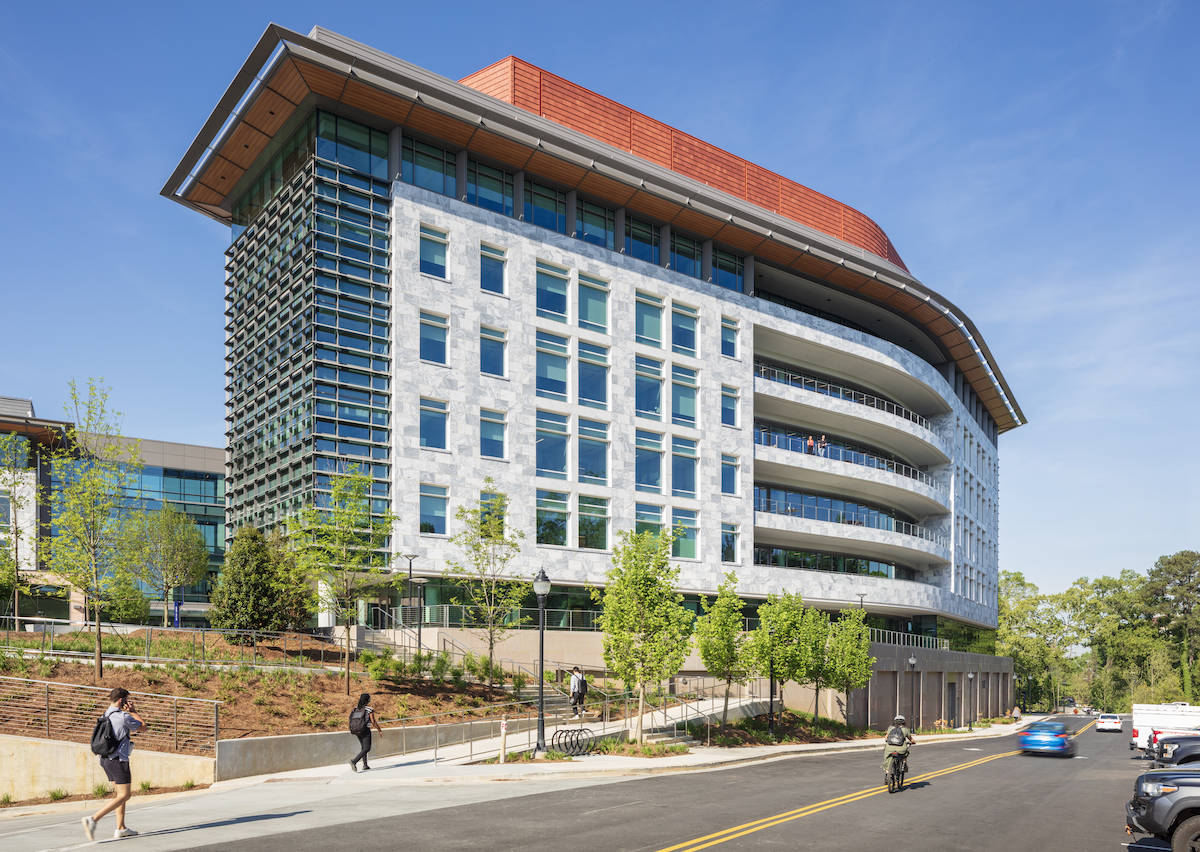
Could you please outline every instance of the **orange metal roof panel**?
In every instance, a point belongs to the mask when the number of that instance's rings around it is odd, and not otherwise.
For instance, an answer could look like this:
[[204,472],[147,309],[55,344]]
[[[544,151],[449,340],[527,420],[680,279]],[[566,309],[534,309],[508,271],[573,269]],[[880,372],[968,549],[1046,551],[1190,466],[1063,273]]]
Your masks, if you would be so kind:
[[544,117],[625,151],[630,149],[630,110],[607,99],[596,96],[587,90],[562,78],[545,74],[541,78],[541,109]]
[[714,146],[675,130],[672,135],[672,169],[738,197],[745,197],[745,161]]
[[746,200],[777,213],[780,201],[780,177],[772,172],[751,163],[746,164],[746,181],[747,185]]
[[505,102],[512,103],[512,84],[514,57],[509,56],[461,80],[461,83]]
[[630,153],[666,168],[671,168],[671,127],[635,112],[631,117],[631,138]]

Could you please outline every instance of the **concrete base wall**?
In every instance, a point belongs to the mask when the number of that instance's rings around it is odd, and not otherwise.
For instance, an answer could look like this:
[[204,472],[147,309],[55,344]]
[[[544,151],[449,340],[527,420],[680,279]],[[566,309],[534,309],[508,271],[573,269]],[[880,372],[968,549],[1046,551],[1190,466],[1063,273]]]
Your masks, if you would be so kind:
[[[50,790],[63,789],[68,795],[90,794],[96,784],[111,785],[100,766],[98,757],[91,752],[88,745],[52,740],[0,735],[0,795],[7,793],[15,800],[47,797]],[[216,761],[211,758],[137,750],[136,746],[131,757],[131,771],[134,790],[146,779],[155,787],[178,787],[190,780],[197,784],[214,783]]]

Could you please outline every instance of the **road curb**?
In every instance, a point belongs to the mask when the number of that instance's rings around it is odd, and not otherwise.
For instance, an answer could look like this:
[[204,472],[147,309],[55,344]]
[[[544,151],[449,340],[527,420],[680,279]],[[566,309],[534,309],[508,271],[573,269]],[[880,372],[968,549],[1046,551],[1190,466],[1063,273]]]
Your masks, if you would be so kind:
[[[68,802],[50,803],[39,805],[7,807],[0,809],[0,821],[17,817],[56,813],[68,813],[74,810],[81,811],[94,811],[112,798],[103,798]],[[135,796],[129,800],[127,808],[144,803],[169,801],[173,799],[208,793],[213,788],[211,786],[193,790]]]

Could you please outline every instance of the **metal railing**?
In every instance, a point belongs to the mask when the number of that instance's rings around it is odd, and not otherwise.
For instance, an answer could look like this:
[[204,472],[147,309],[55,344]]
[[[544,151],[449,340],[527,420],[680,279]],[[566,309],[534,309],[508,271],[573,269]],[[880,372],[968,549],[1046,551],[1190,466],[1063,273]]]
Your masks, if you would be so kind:
[[756,361],[754,367],[756,376],[809,391],[871,407],[902,418],[929,430],[929,423],[927,419],[904,407],[892,402],[821,378],[762,362]]
[[[415,626],[419,621],[423,627],[468,628],[478,625],[478,621],[472,617],[469,606],[458,604],[442,604],[422,606],[398,606],[392,608],[393,618],[406,627]],[[546,609],[546,628],[554,630],[570,630],[593,631],[600,629],[596,621],[600,612],[591,610],[578,610]],[[505,620],[506,628],[537,629],[539,622],[539,610],[534,608],[514,608]]]
[[[95,721],[110,706],[108,689],[0,676],[0,728],[7,734],[84,743],[90,742]],[[215,745],[219,732],[219,701],[131,692],[139,714],[147,723],[146,729],[133,735],[134,749],[215,756]]]
[[945,537],[914,524],[878,514],[842,511],[818,506],[800,505],[781,501],[760,499],[755,502],[755,511],[798,517],[814,520],[889,531],[920,538],[942,547],[947,546]]
[[[946,495],[946,488],[926,473],[908,465],[889,459],[829,444],[823,450],[817,449],[816,456],[855,465],[891,472],[917,481]],[[755,429],[755,444],[769,446],[800,454],[809,454],[805,439],[799,436],[781,435],[767,430]]]
[[871,642],[876,643],[935,650],[950,650],[950,643],[947,639],[875,628],[869,628]]

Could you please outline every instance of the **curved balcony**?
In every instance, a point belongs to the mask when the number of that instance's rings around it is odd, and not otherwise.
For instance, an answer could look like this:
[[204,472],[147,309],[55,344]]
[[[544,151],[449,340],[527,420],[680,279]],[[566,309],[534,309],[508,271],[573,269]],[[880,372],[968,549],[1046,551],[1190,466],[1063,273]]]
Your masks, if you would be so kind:
[[[894,460],[829,444],[825,449],[818,449],[815,454],[821,458],[887,471],[913,480],[948,495],[945,486],[935,480],[928,474],[918,469]],[[761,429],[756,426],[755,433],[755,444],[778,447],[793,453],[815,455],[808,452],[806,443],[798,436],[779,435]]]
[[801,372],[772,365],[756,360],[754,366],[756,376],[813,392],[867,406],[899,417],[926,429],[930,428],[928,419],[889,400],[878,397]]
[[851,552],[865,558],[916,566],[949,564],[951,556],[945,537],[914,524],[889,518],[871,520],[870,516],[855,512],[853,516],[816,509],[810,512],[801,507],[780,506],[776,501],[761,501],[755,503],[755,546],[794,547],[828,553]]
[[755,502],[755,511],[794,516],[819,521],[898,533],[922,539],[945,549],[948,545],[945,537],[915,524],[874,512],[848,511],[791,502],[761,499]]

